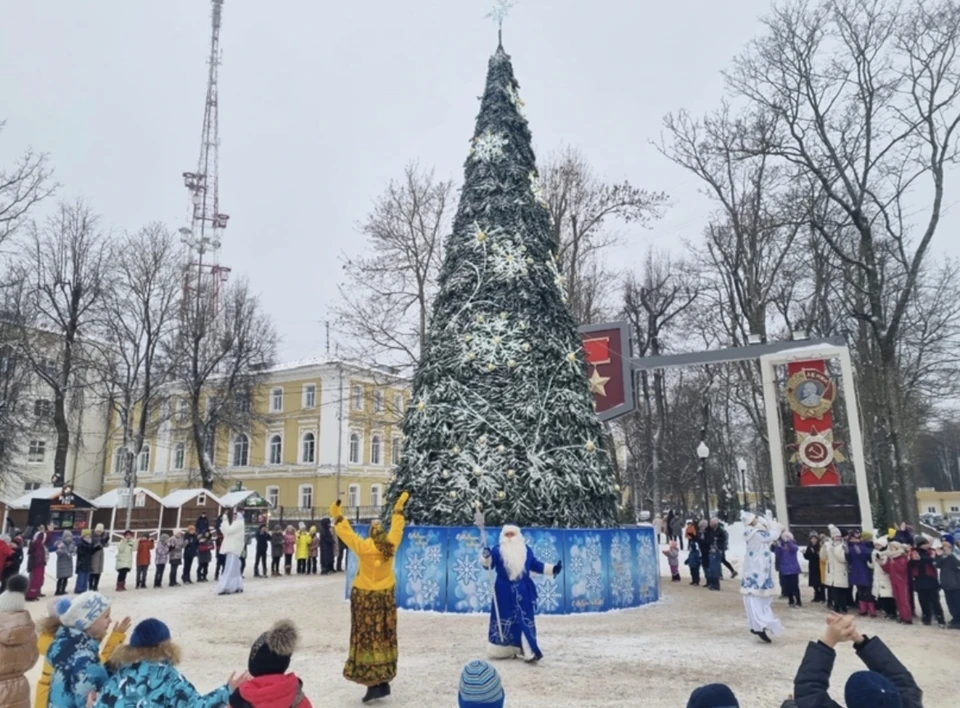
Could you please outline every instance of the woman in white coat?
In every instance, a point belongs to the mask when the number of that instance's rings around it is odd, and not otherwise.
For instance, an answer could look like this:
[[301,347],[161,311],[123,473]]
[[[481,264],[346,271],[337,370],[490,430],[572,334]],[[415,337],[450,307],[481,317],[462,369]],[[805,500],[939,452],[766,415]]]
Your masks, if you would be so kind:
[[828,589],[828,603],[830,608],[837,613],[845,614],[848,608],[849,584],[847,545],[837,527],[830,524],[828,528],[832,539],[824,544],[821,550],[821,558],[826,559],[826,576],[824,582]]
[[221,529],[224,537],[221,546],[221,551],[225,556],[225,565],[218,584],[218,594],[223,595],[243,592],[243,582],[240,559],[245,543],[245,525],[243,515],[232,509],[227,509],[225,516],[225,523]]
[[761,517],[744,511],[741,516],[745,529],[746,553],[743,564],[741,586],[741,592],[751,633],[766,643],[771,643],[768,631],[776,636],[782,634],[783,626],[773,613],[772,606],[773,596],[777,593],[774,577],[775,564],[774,555],[769,546],[781,536],[782,527],[768,517]]
[[883,561],[888,555],[888,539],[885,535],[875,540],[871,558],[871,567],[873,571],[873,578],[872,593],[880,610],[884,612],[888,619],[897,619],[897,612],[893,592],[892,582],[884,566]]

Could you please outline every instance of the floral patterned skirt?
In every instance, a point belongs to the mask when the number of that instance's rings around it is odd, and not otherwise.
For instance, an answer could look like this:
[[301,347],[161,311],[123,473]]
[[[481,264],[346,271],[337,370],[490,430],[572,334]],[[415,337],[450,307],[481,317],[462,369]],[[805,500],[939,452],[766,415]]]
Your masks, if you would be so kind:
[[398,656],[397,629],[397,612],[394,588],[380,591],[366,591],[354,587],[351,592],[351,631],[349,655],[343,671],[344,677],[353,682],[366,686],[373,686],[392,681],[396,677]]

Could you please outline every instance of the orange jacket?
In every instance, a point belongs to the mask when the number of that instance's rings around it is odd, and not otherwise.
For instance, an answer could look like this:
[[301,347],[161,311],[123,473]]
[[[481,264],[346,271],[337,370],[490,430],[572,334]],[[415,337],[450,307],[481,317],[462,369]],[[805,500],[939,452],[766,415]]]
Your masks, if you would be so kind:
[[136,554],[136,566],[149,566],[151,561],[151,552],[155,545],[153,540],[148,538],[139,538]]

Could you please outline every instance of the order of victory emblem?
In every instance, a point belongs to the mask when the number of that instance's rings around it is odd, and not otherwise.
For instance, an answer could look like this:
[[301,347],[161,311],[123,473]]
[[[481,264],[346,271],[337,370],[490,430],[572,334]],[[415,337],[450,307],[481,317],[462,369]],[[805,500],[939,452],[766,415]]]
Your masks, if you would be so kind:
[[797,432],[797,443],[794,447],[796,451],[791,459],[792,463],[798,461],[818,478],[822,478],[827,469],[833,464],[847,461],[845,457],[840,450],[842,444],[834,441],[831,429],[819,434],[815,429],[809,433]]
[[820,419],[831,410],[835,397],[835,389],[832,380],[825,373],[810,369],[805,369],[795,373],[788,379],[786,389],[786,397],[792,411],[804,419]]

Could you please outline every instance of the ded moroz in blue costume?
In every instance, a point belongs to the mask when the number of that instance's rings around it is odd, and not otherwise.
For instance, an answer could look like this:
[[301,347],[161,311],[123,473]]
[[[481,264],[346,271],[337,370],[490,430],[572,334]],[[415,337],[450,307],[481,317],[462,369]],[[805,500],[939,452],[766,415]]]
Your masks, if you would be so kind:
[[538,591],[530,574],[535,573],[554,577],[562,571],[562,563],[550,564],[539,561],[525,542],[519,527],[508,525],[502,528],[499,546],[483,551],[482,561],[485,568],[494,568],[496,576],[489,629],[489,653],[491,658],[504,659],[519,656],[530,662],[539,661],[543,656],[538,645],[534,609]]

